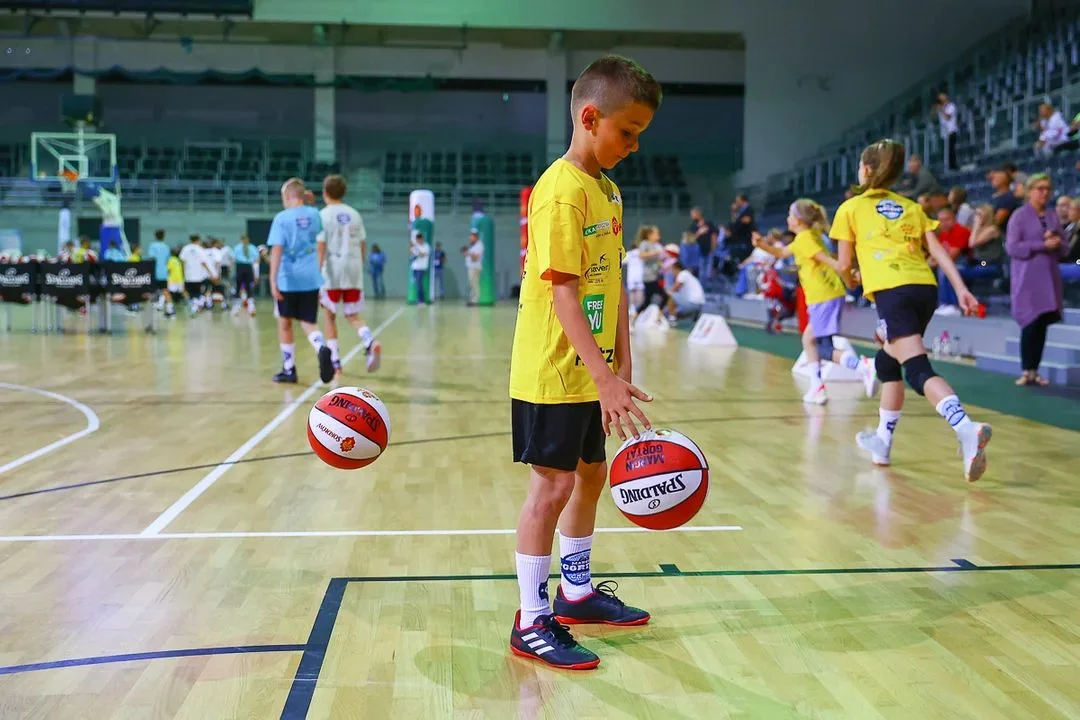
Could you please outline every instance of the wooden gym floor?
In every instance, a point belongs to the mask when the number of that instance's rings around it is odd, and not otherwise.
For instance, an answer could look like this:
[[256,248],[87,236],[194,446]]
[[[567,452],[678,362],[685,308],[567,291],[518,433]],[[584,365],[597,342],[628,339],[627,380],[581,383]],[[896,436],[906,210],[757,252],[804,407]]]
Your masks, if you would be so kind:
[[[911,395],[889,470],[875,469],[853,447],[854,432],[877,421],[876,403],[838,386],[828,407],[807,409],[789,367],[798,340],[741,328],[739,350],[688,347],[683,332],[636,339],[636,377],[658,399],[647,409],[655,424],[676,427],[701,444],[712,466],[712,490],[703,512],[683,532],[638,532],[603,497],[593,561],[595,576],[618,580],[620,596],[653,612],[651,624],[633,629],[579,627],[576,635],[603,658],[594,673],[557,672],[510,656],[506,644],[517,600],[512,536],[527,471],[511,462],[506,387],[514,309],[414,308],[386,302],[368,312],[384,346],[384,369],[369,377],[360,356],[347,366],[346,382],[369,387],[388,403],[393,425],[390,447],[376,465],[347,473],[323,466],[310,454],[305,436],[306,412],[320,393],[312,352],[299,345],[301,384],[283,388],[268,381],[280,362],[271,312],[264,305],[256,322],[219,315],[178,319],[154,337],[135,330],[110,336],[0,334],[0,717],[7,718],[811,718],[1080,718],[1080,521],[1080,435],[1069,411],[1077,400],[1026,389],[1021,400],[1009,378],[994,376],[963,398],[975,417],[995,424],[989,474],[975,486],[964,482],[953,435],[923,400]],[[1002,397],[1024,410],[1005,415]],[[16,328],[30,324],[16,309]]]

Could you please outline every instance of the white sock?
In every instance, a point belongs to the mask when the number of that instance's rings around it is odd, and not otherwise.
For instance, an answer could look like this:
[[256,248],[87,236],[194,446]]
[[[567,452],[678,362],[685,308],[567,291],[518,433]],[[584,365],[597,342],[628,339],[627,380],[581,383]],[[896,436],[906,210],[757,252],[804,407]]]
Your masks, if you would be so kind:
[[519,629],[523,629],[532,625],[537,616],[552,614],[548,591],[548,581],[550,572],[551,556],[532,556],[515,553],[521,612],[519,624]]
[[891,446],[895,430],[902,413],[901,411],[895,411],[879,409],[879,424],[876,435],[888,446]]
[[324,337],[320,331],[316,330],[307,335],[309,342],[317,352],[326,344]]
[[331,357],[332,361],[337,362],[339,361],[339,347],[337,339],[330,339],[325,342],[331,351]]
[[593,592],[590,562],[593,536],[574,538],[564,536],[560,533],[561,588],[564,596],[567,600],[574,601],[582,599]]
[[374,337],[368,326],[364,325],[358,329],[358,334],[365,347],[369,349],[374,340]]
[[840,364],[850,370],[857,370],[861,361],[861,357],[851,350],[846,350],[841,353]]
[[289,343],[291,344],[281,344],[280,346],[283,358],[283,369],[287,371],[292,370],[295,366],[295,344]]
[[811,390],[815,390],[822,385],[821,372],[821,368],[822,362],[820,361],[810,363],[809,367],[811,375]]
[[165,304],[165,312],[170,314],[174,312],[174,308],[173,303],[170,302]]
[[964,409],[955,393],[944,398],[936,405],[936,411],[947,421],[957,434],[960,434],[967,431],[973,424]]

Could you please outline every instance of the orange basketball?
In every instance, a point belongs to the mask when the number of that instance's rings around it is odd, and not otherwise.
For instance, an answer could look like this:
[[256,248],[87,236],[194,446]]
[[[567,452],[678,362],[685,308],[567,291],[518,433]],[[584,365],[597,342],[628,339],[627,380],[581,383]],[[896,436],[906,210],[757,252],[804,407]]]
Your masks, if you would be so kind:
[[342,387],[330,391],[321,397],[310,410],[307,434],[309,443],[317,456],[328,465],[340,469],[358,469],[373,463],[387,447],[391,432],[391,423],[386,406],[373,392],[357,387]]
[[709,482],[707,461],[698,446],[686,436],[674,430],[653,429],[626,441],[618,450],[610,465],[609,484],[616,506],[634,524],[651,530],[668,530],[682,526],[694,517],[702,507],[707,495]]

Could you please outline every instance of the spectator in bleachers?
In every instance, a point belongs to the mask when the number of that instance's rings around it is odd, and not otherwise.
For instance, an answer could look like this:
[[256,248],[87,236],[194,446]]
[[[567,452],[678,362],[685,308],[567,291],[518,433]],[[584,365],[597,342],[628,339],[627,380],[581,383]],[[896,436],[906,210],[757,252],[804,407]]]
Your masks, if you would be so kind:
[[[745,296],[756,297],[760,294],[760,279],[766,270],[780,262],[769,252],[761,247],[757,247],[739,264],[735,290],[735,295],[739,297]],[[781,245],[785,244],[783,231],[775,227],[767,233],[762,242],[771,246]]]
[[706,279],[708,255],[702,255],[704,249],[700,242],[700,237],[686,231],[683,235],[679,253],[679,261],[682,266],[699,278]]
[[[956,213],[950,206],[940,210],[937,215],[939,224],[936,233],[938,239],[958,268],[965,266],[970,250],[970,230],[957,222]],[[962,315],[956,293],[941,268],[937,267],[931,256],[930,262],[937,276],[939,305],[935,314],[944,315]]]
[[1063,227],[1067,226],[1070,222],[1069,219],[1072,202],[1072,198],[1063,194],[1057,198],[1055,205],[1055,211]]
[[934,193],[940,193],[940,188],[937,179],[923,163],[921,156],[914,154],[909,158],[907,165],[907,172],[898,184],[897,193],[914,200],[924,195],[928,196]]
[[936,109],[939,121],[940,133],[944,143],[945,151],[945,166],[946,172],[955,171],[958,167],[956,151],[956,147],[958,136],[958,117],[956,105],[950,100],[948,95],[943,92],[938,95]]
[[753,233],[757,231],[754,214],[747,195],[741,193],[735,197],[731,207],[731,222],[728,228],[728,236],[725,243],[725,248],[728,255],[735,263],[742,263],[751,253],[753,248],[752,239]]
[[1036,174],[1029,177],[1027,183],[1027,203],[1013,213],[1008,223],[1006,248],[1011,260],[1011,314],[1021,328],[1020,344],[1022,376],[1016,381],[1017,385],[1047,385],[1049,381],[1038,374],[1049,325],[1061,321],[1063,306],[1063,286],[1059,262],[1065,258],[1067,249],[1064,232],[1056,213],[1049,208],[1053,182],[1046,174]]
[[1004,231],[1012,214],[1021,204],[1012,189],[1012,174],[1007,166],[991,169],[988,173],[988,179],[994,191],[991,198],[991,204],[994,209],[994,221],[998,227]]
[[967,190],[959,186],[955,186],[949,191],[947,202],[955,211],[957,223],[970,229],[972,226],[974,218],[974,211],[971,205],[967,202],[968,196]]
[[1054,108],[1051,103],[1043,103],[1039,108],[1039,118],[1036,123],[1036,128],[1040,130],[1039,138],[1035,144],[1036,155],[1040,157],[1048,157],[1069,142],[1070,127],[1059,111]]
[[1004,253],[1003,230],[995,221],[995,208],[987,202],[976,208],[969,241],[973,263],[966,268],[960,268],[961,274],[967,282],[978,278],[999,277],[1002,273],[1002,265]]
[[1017,206],[1023,203],[1026,197],[1026,183],[1028,175],[1026,172],[1020,170],[1014,162],[1006,162],[1001,166],[1008,175],[1009,187],[1012,192],[1020,201]]
[[717,249],[719,237],[719,228],[712,222],[705,219],[701,208],[695,207],[690,210],[691,223],[687,231],[692,234],[692,239],[698,246],[699,251],[697,264],[688,264],[684,266],[695,272],[698,277],[705,281],[711,274],[710,261]]
[[386,256],[377,243],[373,244],[371,254],[369,260],[369,270],[372,277],[372,291],[376,298],[385,298],[385,287],[383,279],[383,273],[386,261]]
[[1067,224],[1065,228],[1066,238],[1066,255],[1060,267],[1064,281],[1068,283],[1075,283],[1080,282],[1080,197],[1073,199],[1070,205],[1070,212]]

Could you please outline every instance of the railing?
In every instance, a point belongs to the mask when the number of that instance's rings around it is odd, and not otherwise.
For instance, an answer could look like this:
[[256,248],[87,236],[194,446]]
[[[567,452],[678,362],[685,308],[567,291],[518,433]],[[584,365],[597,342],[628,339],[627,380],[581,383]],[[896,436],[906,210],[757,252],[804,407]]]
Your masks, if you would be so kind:
[[[1007,104],[989,111],[983,118],[961,118],[957,146],[960,167],[978,164],[978,160],[992,157],[1001,153],[1031,148],[1035,160],[1033,147],[1038,135],[1035,125],[1039,104],[1050,101],[1070,122],[1080,94],[1080,83],[1057,90],[1050,96],[1038,96]],[[793,170],[770,176],[764,185],[752,189],[760,193],[763,188],[768,198],[788,193],[813,194],[844,188],[856,182],[858,159],[865,144],[853,144],[828,154],[820,155],[796,164]],[[920,154],[928,168],[938,174],[945,163],[945,147],[938,124],[936,120],[910,124],[907,129],[891,134],[892,138],[904,144],[907,154]]]
[[[280,183],[158,180],[120,180],[121,201],[125,211],[160,212],[188,212],[272,214],[281,209]],[[59,185],[36,183],[26,179],[0,178],[0,208],[58,208],[65,202],[71,203],[73,212],[96,212],[91,202],[77,193],[73,196],[62,192]],[[431,187],[435,195],[435,204],[443,213],[471,212],[474,200],[480,200],[489,209],[519,208],[521,185],[482,185],[472,186],[459,184]],[[362,211],[396,210],[406,206],[410,192],[419,188],[414,184],[379,183],[368,187],[350,189],[350,202]],[[624,206],[632,210],[683,212],[690,208],[690,199],[686,192],[662,188],[622,188]],[[311,179],[315,187],[320,179]]]

